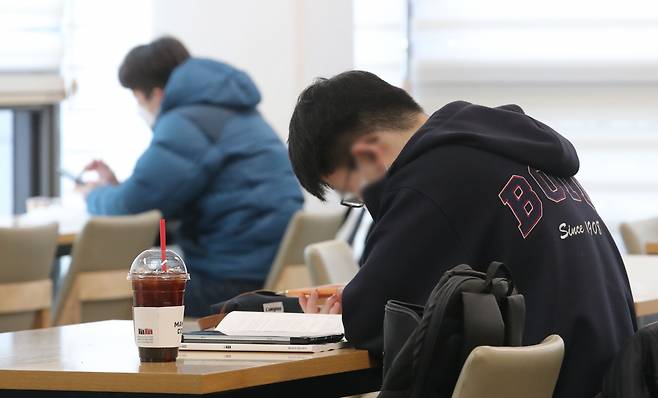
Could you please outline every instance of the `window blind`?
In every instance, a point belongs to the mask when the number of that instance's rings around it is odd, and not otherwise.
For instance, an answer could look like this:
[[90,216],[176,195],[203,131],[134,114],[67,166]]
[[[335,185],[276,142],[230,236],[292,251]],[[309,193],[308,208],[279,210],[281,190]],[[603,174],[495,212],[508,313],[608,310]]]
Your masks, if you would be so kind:
[[20,105],[56,103],[64,97],[64,85],[59,73],[63,50],[61,27],[63,10],[63,0],[24,0],[18,1],[0,0],[0,35],[3,39],[0,43],[0,106],[8,107]]
[[622,2],[605,0],[555,0],[548,2],[513,0],[490,1],[486,0],[413,0],[413,34],[414,40],[413,73],[418,81],[534,81],[619,82],[658,81],[658,48],[654,45],[658,40],[658,3],[645,0],[630,0]]

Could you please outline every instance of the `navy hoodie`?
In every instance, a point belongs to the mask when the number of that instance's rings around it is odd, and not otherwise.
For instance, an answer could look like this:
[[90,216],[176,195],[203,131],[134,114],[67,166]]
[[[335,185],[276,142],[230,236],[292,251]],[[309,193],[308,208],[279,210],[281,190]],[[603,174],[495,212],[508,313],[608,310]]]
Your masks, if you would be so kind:
[[572,144],[548,126],[528,116],[516,105],[490,108],[459,101],[448,104],[432,115],[408,142],[383,179],[365,189],[364,200],[375,222],[366,244],[364,264],[358,274],[346,287],[343,294],[343,317],[347,338],[358,347],[381,353],[384,306],[390,298],[423,305],[443,272],[456,265],[466,263],[482,271],[493,260],[508,264],[520,292],[525,296],[527,309],[524,345],[537,344],[550,334],[558,334],[565,340],[565,358],[554,397],[592,397],[599,391],[603,375],[620,346],[636,329],[633,301],[623,262],[612,238],[589,196],[574,176],[579,168],[579,160]]

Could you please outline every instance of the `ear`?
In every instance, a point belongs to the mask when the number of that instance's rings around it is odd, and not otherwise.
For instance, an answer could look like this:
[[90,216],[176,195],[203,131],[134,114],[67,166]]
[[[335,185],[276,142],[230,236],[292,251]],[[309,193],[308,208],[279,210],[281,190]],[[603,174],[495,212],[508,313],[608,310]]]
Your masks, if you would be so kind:
[[372,134],[367,134],[357,139],[352,145],[350,149],[352,155],[358,164],[361,163],[369,163],[384,164],[384,156],[385,150],[383,142],[377,133],[370,133]]
[[161,100],[164,95],[164,91],[162,88],[158,87],[154,87],[152,90],[151,94],[152,98],[156,98],[158,101]]

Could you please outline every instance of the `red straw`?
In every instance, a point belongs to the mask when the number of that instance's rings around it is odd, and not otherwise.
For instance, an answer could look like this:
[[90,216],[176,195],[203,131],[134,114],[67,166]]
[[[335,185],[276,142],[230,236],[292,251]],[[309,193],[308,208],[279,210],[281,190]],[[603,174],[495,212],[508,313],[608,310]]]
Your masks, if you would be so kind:
[[161,264],[162,270],[163,272],[167,272],[167,264],[166,259],[167,261],[166,252],[166,223],[164,218],[163,217],[160,221],[160,238],[161,260]]

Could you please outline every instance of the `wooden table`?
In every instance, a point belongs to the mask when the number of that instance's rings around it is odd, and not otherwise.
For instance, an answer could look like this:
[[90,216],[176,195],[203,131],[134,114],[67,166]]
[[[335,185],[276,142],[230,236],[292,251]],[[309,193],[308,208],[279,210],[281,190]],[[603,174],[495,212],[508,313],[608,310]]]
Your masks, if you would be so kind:
[[185,395],[278,397],[283,396],[346,396],[376,390],[381,382],[380,369],[365,351],[348,348],[316,354],[288,353],[234,353],[181,351],[176,363],[140,363],[133,338],[132,321],[105,321],[46,329],[0,334],[0,391],[0,396],[113,396],[120,392],[149,396],[177,394]]
[[15,216],[0,218],[0,226],[5,227],[40,225],[56,222],[59,226],[58,247],[58,255],[64,255],[70,253],[71,248],[77,236],[81,231],[90,216],[83,207],[68,207],[57,205],[47,207],[39,208],[27,213]]
[[72,246],[78,234],[76,233],[63,233],[61,231],[58,237],[58,246]]
[[646,253],[650,255],[654,255],[658,254],[658,242],[650,242],[646,244],[645,249]]
[[646,255],[625,255],[624,260],[633,295],[637,317],[658,314],[658,256]]

